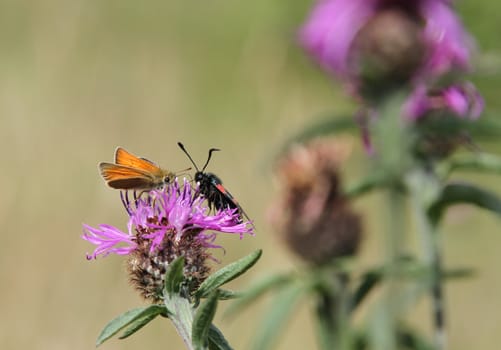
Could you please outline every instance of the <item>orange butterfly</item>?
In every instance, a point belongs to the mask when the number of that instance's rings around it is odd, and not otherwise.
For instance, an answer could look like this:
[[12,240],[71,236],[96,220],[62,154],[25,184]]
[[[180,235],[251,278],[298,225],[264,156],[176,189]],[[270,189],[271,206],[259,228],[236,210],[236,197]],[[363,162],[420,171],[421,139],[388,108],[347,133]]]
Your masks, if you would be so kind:
[[115,152],[115,164],[103,162],[99,163],[99,167],[101,175],[109,186],[115,189],[128,190],[151,190],[156,188],[160,188],[174,180],[175,174],[159,167],[155,164],[147,159],[138,157],[126,151],[125,149],[118,147]]

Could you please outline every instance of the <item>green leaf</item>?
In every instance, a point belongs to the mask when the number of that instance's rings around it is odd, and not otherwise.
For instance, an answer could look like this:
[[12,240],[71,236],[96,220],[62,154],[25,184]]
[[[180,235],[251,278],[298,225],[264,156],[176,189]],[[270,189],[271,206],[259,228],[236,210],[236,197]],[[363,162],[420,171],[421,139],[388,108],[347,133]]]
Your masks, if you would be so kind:
[[[96,346],[98,346],[110,338],[117,333],[122,329],[134,323],[139,320],[142,320],[151,316],[156,315],[163,314],[168,312],[166,308],[162,305],[150,305],[150,306],[142,308],[133,309],[126,312],[117,317],[108,323],[101,332],[96,341]],[[141,327],[145,325],[143,324]]]
[[[405,350],[436,350],[422,335],[414,331],[407,327],[401,325],[397,331],[397,342],[399,346],[398,349]],[[353,348],[357,350],[366,350],[370,348],[368,343],[369,343],[368,335],[365,330],[361,331],[357,331],[354,335]]]
[[272,344],[279,332],[280,328],[284,327],[286,322],[296,303],[301,295],[306,289],[300,284],[293,284],[295,285],[290,285],[277,294],[270,306],[268,311],[265,315],[260,327],[256,335],[252,349],[259,350],[266,350],[271,348]]
[[489,110],[485,110],[480,119],[474,120],[467,118],[460,118],[451,112],[446,111],[436,112],[428,118],[421,120],[416,126],[422,134],[447,137],[454,136],[467,136],[462,138],[467,142],[470,137],[475,142],[480,140],[489,141],[498,141],[501,134],[501,124],[499,121],[499,113]]
[[192,330],[192,341],[195,349],[199,350],[204,349],[208,341],[208,337],[210,328],[214,317],[216,312],[218,300],[218,292],[217,290],[208,297],[206,301],[201,304],[196,311],[193,321]]
[[501,124],[498,120],[498,115],[491,118],[485,118],[483,117],[477,120],[459,118],[454,114],[446,112],[442,112],[440,113],[435,113],[434,117],[424,119],[419,125],[420,131],[424,134],[431,134],[439,136],[447,136],[470,135],[474,141],[480,139],[487,140],[493,140],[497,141],[501,134]]
[[447,111],[435,112],[428,118],[423,119],[421,123],[417,124],[416,126],[421,133],[425,135],[447,136],[456,136],[468,130],[471,130],[475,127],[476,121],[474,122],[468,119],[462,119]]
[[219,329],[213,325],[212,324],[209,330],[209,350],[233,350]]
[[478,171],[497,174],[501,174],[501,157],[492,154],[480,153],[474,153],[454,157],[448,162],[446,164],[448,167],[449,172],[455,170],[469,170]]
[[222,268],[211,275],[202,283],[197,291],[196,290],[195,296],[201,298],[205,297],[224,284],[236,278],[245,272],[255,264],[261,256],[263,250],[257,250],[252,253],[241,259]]
[[219,289],[218,290],[219,294],[218,295],[219,300],[227,300],[240,298],[243,294],[242,292],[237,292],[229,290]]
[[402,327],[398,330],[397,339],[398,344],[404,349],[413,350],[435,350],[436,348],[432,345],[421,335],[417,332],[410,329],[406,327]]
[[428,210],[428,214],[432,223],[437,224],[446,209],[452,205],[462,203],[472,204],[482,208],[486,209],[495,213],[501,216],[501,199],[493,193],[471,184],[465,184],[456,183],[452,184],[445,186],[439,198]]
[[501,124],[499,121],[499,115],[493,115],[489,116],[490,111],[486,111],[480,119],[473,121],[469,121],[458,118],[455,118],[464,122],[467,129],[471,135],[474,140],[479,140],[481,139],[489,141],[489,140],[498,141],[501,134]]
[[444,271],[442,271],[442,278],[448,279],[467,278],[471,277],[475,275],[475,270],[472,268],[466,267],[462,267],[464,268],[451,268]]
[[402,255],[396,260],[395,264],[398,268],[396,271],[388,266],[382,266],[373,268],[368,270],[361,276],[359,284],[353,293],[352,300],[352,311],[356,309],[370,292],[379,284],[392,272],[393,277],[402,279],[415,278],[421,278],[426,267],[413,257],[406,255]]
[[348,116],[342,116],[338,117],[332,116],[330,118],[308,125],[299,133],[288,139],[284,144],[281,153],[284,153],[292,144],[299,143],[304,143],[312,139],[317,137],[345,132],[353,132],[358,130],[358,126],[353,115]]
[[345,195],[351,198],[354,198],[367,193],[375,189],[385,187],[389,181],[385,178],[385,174],[383,172],[379,172],[375,171],[377,172],[373,172],[359,182],[351,185],[345,190]]
[[171,295],[175,293],[179,293],[180,289],[180,286],[184,279],[184,273],[183,275],[184,265],[184,258],[185,257],[181,256],[172,261],[168,266],[166,271],[165,278],[165,283],[164,288],[168,295]]
[[119,339],[124,339],[130,336],[139,330],[151,321],[156,318],[159,314],[158,313],[156,314],[150,314],[142,318],[139,318],[130,323],[130,324],[127,328],[119,337]]
[[361,281],[359,285],[356,289],[353,295],[352,304],[352,311],[356,309],[370,292],[383,280],[384,275],[384,271],[380,268],[381,269],[377,269],[370,271],[366,272],[362,277]]
[[237,313],[245,307],[253,302],[259,298],[267,292],[277,288],[280,288],[295,280],[293,274],[288,274],[286,275],[276,275],[268,276],[257,282],[253,285],[248,288],[244,293],[242,293],[241,297],[231,304],[227,310],[225,314],[228,315],[232,315]]
[[316,326],[319,348],[323,350],[330,350],[336,347],[336,342],[341,347],[340,337],[339,336],[341,332],[341,328],[345,328],[344,322],[344,316],[339,318],[340,312],[344,307],[344,303],[345,298],[342,298],[340,294],[334,295],[331,291],[323,290],[319,290],[316,299],[316,305],[315,309],[316,313]]
[[368,348],[368,335],[365,329],[361,329],[363,330],[355,330],[353,333],[353,340],[352,344],[353,350],[367,350]]

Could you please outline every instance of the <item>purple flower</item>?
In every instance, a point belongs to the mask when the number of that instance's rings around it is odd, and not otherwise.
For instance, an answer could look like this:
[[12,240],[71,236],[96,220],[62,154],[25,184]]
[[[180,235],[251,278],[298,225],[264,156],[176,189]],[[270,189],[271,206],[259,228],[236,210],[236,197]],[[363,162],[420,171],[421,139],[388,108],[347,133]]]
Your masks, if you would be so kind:
[[99,255],[105,256],[111,253],[122,255],[130,254],[136,248],[138,236],[151,242],[150,251],[159,248],[165,237],[169,236],[174,242],[178,242],[186,236],[195,234],[195,238],[201,242],[204,247],[215,247],[212,243],[215,236],[206,232],[210,231],[239,234],[241,238],[246,234],[253,234],[250,222],[241,222],[240,217],[236,210],[230,209],[221,210],[211,214],[204,197],[198,195],[197,191],[192,189],[190,183],[185,180],[182,187],[176,180],[164,189],[151,191],[146,198],[141,198],[133,205],[129,203],[127,209],[130,214],[128,225],[128,234],[115,227],[103,224],[96,228],[84,224],[84,232],[82,238],[97,246],[93,254],[88,256],[95,259]]
[[423,66],[424,73],[428,75],[437,76],[454,69],[465,70],[469,69],[471,50],[474,46],[473,40],[465,30],[461,22],[449,5],[449,1],[431,0],[424,0],[420,2],[421,15],[425,19],[424,38],[428,47],[429,51],[428,57]]
[[423,85],[418,86],[409,97],[403,107],[403,113],[405,117],[411,120],[416,120],[424,117],[432,112],[437,111],[441,112],[446,111],[460,118],[470,119],[475,120],[479,118],[484,108],[484,101],[472,83],[467,83],[454,85],[435,91],[430,91]]
[[373,0],[320,0],[313,9],[307,21],[300,32],[300,40],[302,44],[311,55],[320,63],[322,67],[329,71],[337,74],[343,78],[348,78],[348,56],[350,47],[354,38],[365,22],[375,13],[377,6],[377,1]]
[[126,255],[132,252],[137,246],[134,235],[130,233],[125,233],[114,227],[106,224],[101,224],[98,228],[94,228],[88,225],[84,224],[84,233],[82,238],[97,246],[97,247],[92,255],[87,254],[87,259],[95,259],[99,255],[105,256],[111,253],[122,255]]
[[[403,67],[414,67],[408,62],[425,51],[417,65],[409,75],[409,79],[416,80],[430,79],[454,69],[464,70],[468,68],[472,44],[472,40],[463,28],[460,21],[447,0],[418,0],[414,1],[392,0],[319,0],[301,30],[299,35],[301,44],[323,68],[353,85],[357,85],[355,74],[360,73],[353,70],[353,58],[358,56],[355,51],[361,47],[374,51],[372,59],[379,64],[386,59],[386,65],[394,65],[396,60],[404,60]],[[413,27],[408,24],[414,22],[417,33],[409,33],[408,37],[398,36],[399,30],[394,28],[390,23],[403,23],[402,33]],[[391,13],[394,17],[386,16],[384,20],[375,21],[381,13]],[[401,58],[395,58],[395,48],[402,46]],[[395,14],[406,19],[395,21]],[[419,45],[413,42],[416,37],[421,41]],[[401,44],[405,39],[413,45]],[[370,22],[372,26],[361,35]]]
[[218,232],[239,234],[241,239],[245,234],[253,234],[252,224],[241,220],[240,214],[236,210],[228,209],[211,212],[204,197],[185,180],[181,186],[177,180],[160,190],[153,190],[132,203],[125,198],[124,203],[129,216],[127,233],[109,225],[100,225],[96,229],[85,224],[82,238],[97,246],[93,253],[87,257],[94,260],[98,255],[105,256],[111,253],[128,256],[128,267],[131,280],[144,297],[155,302],[160,301],[164,275],[167,267],[175,258],[185,256],[185,274],[188,285],[187,290],[192,291],[205,279],[210,270],[206,263],[208,259],[215,260],[207,250],[209,248],[222,248],[214,243]]

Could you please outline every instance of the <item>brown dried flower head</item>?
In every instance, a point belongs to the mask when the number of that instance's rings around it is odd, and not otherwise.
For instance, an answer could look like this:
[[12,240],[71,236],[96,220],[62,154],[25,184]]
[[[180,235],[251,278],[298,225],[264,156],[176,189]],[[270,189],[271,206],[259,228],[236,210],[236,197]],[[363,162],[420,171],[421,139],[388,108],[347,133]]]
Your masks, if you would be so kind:
[[355,254],[358,247],[361,235],[361,226],[360,217],[349,209],[347,200],[341,192],[340,183],[339,168],[351,152],[351,145],[345,140],[319,139],[311,142],[306,145],[296,145],[291,148],[288,154],[278,161],[277,170],[278,177],[283,188],[280,198],[271,210],[270,215],[273,226],[279,231],[288,247],[295,253],[307,261],[317,264],[325,263],[337,257]]

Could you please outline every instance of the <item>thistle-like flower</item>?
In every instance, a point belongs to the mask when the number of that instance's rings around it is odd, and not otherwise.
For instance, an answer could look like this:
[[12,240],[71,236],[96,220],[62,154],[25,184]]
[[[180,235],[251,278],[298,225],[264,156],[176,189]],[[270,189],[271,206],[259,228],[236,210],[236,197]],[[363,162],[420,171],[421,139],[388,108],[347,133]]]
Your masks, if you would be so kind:
[[484,100],[471,83],[462,83],[438,89],[428,89],[423,85],[416,88],[403,105],[402,112],[405,118],[414,123],[417,136],[413,152],[421,158],[443,158],[448,156],[460,146],[471,146],[471,141],[468,132],[462,127],[461,120],[468,121],[474,121],[480,117],[484,107]]
[[316,264],[323,264],[337,257],[356,254],[362,233],[362,229],[359,215],[350,210],[347,198],[341,193],[339,167],[345,159],[350,151],[346,143],[329,140],[316,140],[304,146],[298,145],[292,148],[288,154],[279,161],[277,171],[280,182],[283,188],[281,197],[273,206],[270,212],[270,218],[272,223],[281,234],[288,247],[295,253],[306,261]]
[[166,269],[172,261],[181,256],[185,258],[184,274],[185,278],[184,290],[188,297],[208,275],[210,271],[208,260],[214,260],[208,248],[222,248],[214,243],[218,232],[239,234],[241,239],[245,234],[253,234],[250,222],[241,222],[239,214],[236,210],[226,209],[211,213],[203,196],[185,180],[181,186],[177,180],[162,189],[151,191],[132,203],[126,200],[125,204],[129,217],[126,233],[111,225],[101,225],[96,228],[84,224],[83,238],[97,246],[93,253],[87,256],[91,259],[110,254],[128,255],[127,264],[131,282],[143,297],[153,302],[161,300]]
[[484,108],[484,100],[480,94],[472,83],[464,83],[449,86],[445,88],[428,90],[425,85],[421,85],[416,88],[403,106],[403,113],[409,120],[415,120],[425,118],[436,112],[448,113],[462,119],[466,119],[475,120],[479,118]]
[[[457,75],[449,74],[468,71],[474,44],[454,10],[450,0],[319,0],[300,32],[300,41],[303,46],[320,65],[330,73],[342,79],[352,94],[364,104],[357,118],[362,130],[364,145],[369,153],[374,153],[370,128],[378,118],[380,103],[386,96],[392,96],[396,89],[409,93],[407,100],[402,107],[401,116],[409,123],[421,124],[425,120],[438,114],[473,120],[477,119],[483,111],[483,99],[472,84],[459,80]],[[418,142],[421,154],[436,153],[435,147],[441,157],[448,154],[464,141],[466,132],[461,131],[451,135],[431,134],[427,131],[420,136],[427,142]],[[446,87],[439,86],[439,81],[447,81],[451,84]]]
[[319,0],[300,32],[300,42],[316,61],[329,72],[341,77],[352,88],[357,89],[363,84],[378,78],[380,83],[393,79],[406,79],[410,81],[428,81],[454,70],[468,70],[473,42],[463,27],[461,22],[451,6],[450,1],[444,0],[421,0],[413,1],[391,0]]

